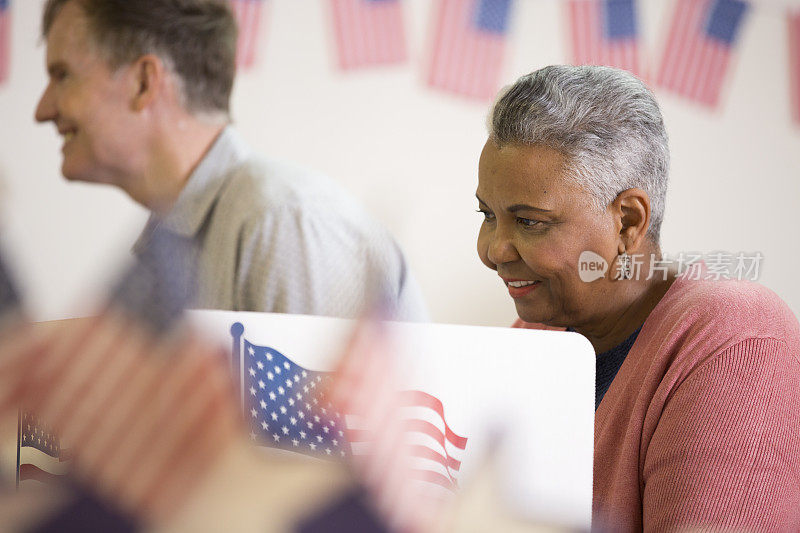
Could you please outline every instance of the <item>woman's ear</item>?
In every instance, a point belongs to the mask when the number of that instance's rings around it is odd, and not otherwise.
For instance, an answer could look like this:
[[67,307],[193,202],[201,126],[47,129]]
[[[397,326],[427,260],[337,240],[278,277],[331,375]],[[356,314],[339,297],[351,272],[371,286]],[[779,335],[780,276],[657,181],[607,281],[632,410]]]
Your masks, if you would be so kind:
[[621,247],[630,254],[635,252],[639,249],[647,235],[650,223],[651,208],[649,196],[642,188],[631,188],[620,193],[613,203],[619,219]]

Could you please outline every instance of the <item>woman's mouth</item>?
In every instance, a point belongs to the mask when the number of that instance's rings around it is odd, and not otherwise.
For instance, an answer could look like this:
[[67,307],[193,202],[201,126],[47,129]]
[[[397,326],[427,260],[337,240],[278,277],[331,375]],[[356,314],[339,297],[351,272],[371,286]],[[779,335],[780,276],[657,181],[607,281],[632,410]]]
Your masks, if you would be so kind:
[[542,282],[538,280],[518,280],[504,279],[508,289],[509,293],[512,298],[520,298],[534,291]]

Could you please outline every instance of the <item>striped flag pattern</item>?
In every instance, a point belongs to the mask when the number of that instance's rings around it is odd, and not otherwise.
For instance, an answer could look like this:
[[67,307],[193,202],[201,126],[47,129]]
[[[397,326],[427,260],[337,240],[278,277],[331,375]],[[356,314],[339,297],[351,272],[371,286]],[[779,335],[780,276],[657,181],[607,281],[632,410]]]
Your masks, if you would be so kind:
[[428,86],[475,99],[488,100],[493,98],[500,84],[508,31],[511,0],[438,0],[433,27],[432,52],[427,79]]
[[330,0],[339,67],[343,70],[348,70],[371,66],[404,63],[407,58],[406,37],[403,16],[403,5],[401,0]]
[[789,55],[790,95],[792,110],[792,117],[796,124],[800,127],[800,8],[796,9],[790,10],[787,16],[788,20]]
[[256,59],[256,54],[262,21],[262,13],[265,0],[231,0],[231,6],[236,19],[239,32],[238,38],[236,55],[237,59],[237,68],[242,69],[249,69],[254,66]]
[[355,466],[364,484],[369,488],[378,510],[391,526],[399,530],[416,531],[437,521],[442,502],[451,497],[457,487],[457,477],[468,440],[452,431],[445,419],[444,404],[433,395],[420,391],[397,391],[395,380],[397,369],[388,337],[383,325],[376,322],[362,322],[357,328],[339,365],[330,397],[341,412],[345,413]]
[[5,82],[8,78],[10,67],[11,37],[11,23],[10,0],[0,0],[0,83]]
[[572,63],[578,65],[605,65],[627,70],[639,76],[643,76],[639,43],[640,35],[637,17],[637,2],[633,0],[571,0],[566,4],[571,35]]
[[749,8],[748,2],[740,0],[678,0],[672,19],[657,78],[658,86],[709,107],[714,107],[718,104],[736,43]]

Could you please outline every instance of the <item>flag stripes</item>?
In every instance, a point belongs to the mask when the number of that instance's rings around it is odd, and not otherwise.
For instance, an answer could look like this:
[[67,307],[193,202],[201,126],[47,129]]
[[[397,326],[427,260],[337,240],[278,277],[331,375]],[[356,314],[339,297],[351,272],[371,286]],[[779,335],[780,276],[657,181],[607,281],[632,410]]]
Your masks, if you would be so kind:
[[642,75],[638,28],[634,0],[570,0],[566,5],[571,35],[572,63],[578,65],[605,65],[627,70],[637,75]]
[[231,0],[231,6],[237,22],[239,32],[238,36],[236,56],[237,67],[243,69],[249,69],[253,67],[256,61],[256,55],[262,22],[262,11],[265,0]]
[[508,30],[509,13],[511,5],[510,0],[439,0],[436,6],[433,34],[431,59],[427,76],[427,82],[429,86],[472,98],[489,100],[493,98],[500,85]]
[[407,58],[406,37],[403,16],[403,3],[399,0],[330,0],[339,66],[343,71],[367,66],[403,63]]
[[735,44],[749,5],[741,0],[678,0],[671,23],[657,78],[657,84],[663,88],[710,107],[718,104]]

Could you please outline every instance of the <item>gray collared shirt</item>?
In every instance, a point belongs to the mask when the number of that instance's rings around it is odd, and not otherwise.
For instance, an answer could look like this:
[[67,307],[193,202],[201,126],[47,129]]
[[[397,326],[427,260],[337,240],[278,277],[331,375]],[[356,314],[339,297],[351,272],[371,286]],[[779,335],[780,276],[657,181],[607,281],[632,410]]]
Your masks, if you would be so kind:
[[192,174],[172,209],[160,222],[153,215],[134,246],[137,255],[146,244],[155,224],[159,223],[181,235],[196,239],[199,245],[197,308],[357,317],[366,310],[364,306],[381,305],[394,318],[402,320],[426,320],[427,315],[420,291],[409,271],[401,251],[389,233],[368,216],[360,205],[332,180],[300,168],[255,156],[232,126],[227,126]]

